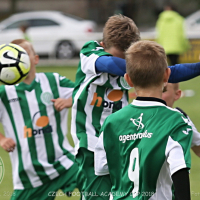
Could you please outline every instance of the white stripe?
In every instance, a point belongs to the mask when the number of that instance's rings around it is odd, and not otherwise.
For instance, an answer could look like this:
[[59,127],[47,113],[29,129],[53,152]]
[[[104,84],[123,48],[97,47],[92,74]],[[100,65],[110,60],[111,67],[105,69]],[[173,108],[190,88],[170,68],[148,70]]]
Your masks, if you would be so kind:
[[157,181],[156,187],[156,191],[153,196],[151,196],[149,200],[171,200],[172,198],[172,180],[170,176],[169,166],[167,162],[165,160],[159,174]]
[[[59,144],[59,140],[57,131],[57,127],[55,115],[54,110],[53,103],[47,106],[46,107],[47,116],[49,116],[49,125],[53,126],[52,127],[53,132],[51,133],[54,146],[56,160],[59,160],[62,165],[67,169],[74,163],[65,155],[63,155],[63,152]],[[49,82],[45,74],[41,73],[40,74],[40,79],[42,92],[47,92],[52,93],[51,88],[49,84]],[[61,120],[64,124],[64,120],[63,122],[61,117]],[[67,112],[64,114],[67,115]],[[66,120],[65,123],[67,123]]]
[[[45,172],[49,177],[51,180],[59,175],[55,169],[53,168],[52,164],[49,164],[48,162],[47,153],[45,147],[46,146],[45,143],[44,135],[42,132],[42,134],[34,136],[31,137],[35,137],[36,149],[38,161],[44,168]],[[39,108],[35,93],[35,90],[30,91],[32,92],[26,91],[25,92],[26,96],[29,107],[30,112],[32,120],[33,120],[33,118],[34,114],[36,118],[33,122],[33,128],[37,130],[38,128],[35,124],[36,119],[42,116],[40,115],[42,114],[38,113],[35,115],[35,113],[39,111]]]
[[169,135],[168,141],[166,147],[165,154],[167,158],[167,162],[169,163],[171,176],[176,172],[181,169],[186,168],[187,168],[185,161],[184,154],[182,147],[177,141],[174,141]]
[[176,141],[175,141],[169,136],[165,151],[166,160],[165,161],[160,171],[157,181],[156,187],[156,191],[154,194],[149,200],[158,200],[162,199],[163,200],[167,200],[172,199],[172,188],[171,190],[172,185],[172,181],[171,177],[174,173],[183,168],[186,168],[185,160],[184,158],[184,154],[181,145]]
[[100,56],[93,54],[92,54],[88,57],[81,53],[80,55],[81,63],[81,71],[82,69],[83,73],[93,75],[95,74],[96,75],[95,63],[97,59]]
[[165,104],[157,101],[149,101],[135,100],[135,98],[131,104],[137,106],[145,107],[146,106],[161,106],[165,107],[170,110],[173,111],[181,113],[177,110],[177,109],[166,106]]
[[92,124],[92,119],[93,121],[92,116],[93,106],[90,105],[92,101],[94,93],[96,92],[96,88],[97,86],[95,85],[91,85],[93,86],[89,88],[87,100],[85,106],[84,111],[87,115],[86,116],[86,125],[85,123],[87,137],[88,149],[88,150],[93,151],[94,151],[94,150],[97,140],[95,142],[95,139],[96,135],[95,137],[96,132],[93,125]]
[[[72,96],[72,93],[74,88],[68,87],[61,87],[60,84],[60,78],[59,74],[57,73],[53,73],[53,74],[55,77],[57,85],[59,92],[59,96],[60,98],[64,98],[66,99]],[[61,78],[65,79],[66,78],[62,77]]]
[[107,159],[106,152],[104,148],[103,135],[104,133],[102,132],[99,137],[98,140],[97,144],[96,144],[94,156],[95,170],[95,175],[96,175],[100,176],[109,174],[108,164]]
[[[154,101],[147,101],[137,100],[133,100],[132,104],[131,102],[132,105],[145,107],[146,106],[161,106],[168,107],[166,105],[160,102]],[[174,110],[173,108],[172,110]]]
[[[9,153],[11,161],[13,168],[12,166],[12,171],[13,181],[14,189],[24,189],[24,187],[22,183],[20,178],[19,177],[19,159],[18,155],[17,144],[13,152]],[[10,118],[4,105],[4,104],[1,103],[1,110],[4,110],[2,117],[2,124],[4,128],[5,136],[9,138],[12,138],[16,144],[16,141],[17,141],[15,135]],[[9,126],[9,130],[8,128]]]
[[74,103],[72,107],[72,111],[71,124],[71,133],[75,146],[75,154],[79,153],[78,152],[79,146],[79,140],[76,133],[76,123],[77,107],[78,99],[82,92],[85,88],[89,81],[90,82],[95,76],[90,77],[90,78],[86,76],[85,80],[88,80],[86,81],[85,81],[81,84],[79,89],[74,97]]
[[[22,155],[22,159],[25,171],[26,171],[30,181],[34,188],[35,187],[42,185],[42,183],[35,170],[32,164],[32,162],[30,154],[30,150],[28,144],[27,138],[24,138],[24,126],[25,126],[23,117],[21,109],[18,100],[17,102],[11,103],[10,104],[16,127],[16,129],[18,134],[19,142],[20,147],[21,145]],[[10,99],[17,98],[17,94],[15,89],[13,85],[13,87],[9,87],[5,86],[7,95],[9,100]]]
[[[74,155],[75,151],[74,153],[74,148],[70,145],[66,135],[67,135],[68,127],[68,113],[69,109],[66,108],[64,109],[60,112],[61,120],[61,128],[63,135],[64,138],[62,146],[63,146],[63,148],[70,152],[70,153]],[[60,88],[59,81],[60,83],[59,76],[59,75],[55,73],[54,74],[54,75],[56,79],[57,87],[58,87],[59,97],[66,98],[66,99],[72,96],[73,88],[61,87]]]

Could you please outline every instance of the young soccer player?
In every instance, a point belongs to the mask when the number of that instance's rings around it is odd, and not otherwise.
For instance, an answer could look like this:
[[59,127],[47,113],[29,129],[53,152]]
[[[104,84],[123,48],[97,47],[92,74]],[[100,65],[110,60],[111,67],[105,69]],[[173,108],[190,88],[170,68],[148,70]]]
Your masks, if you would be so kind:
[[[73,93],[72,119],[71,128],[71,132],[75,144],[76,160],[79,165],[79,169],[77,176],[78,187],[81,192],[85,193],[85,199],[88,200],[96,199],[96,196],[92,196],[93,194],[97,195],[99,199],[109,199],[107,195],[101,196],[102,192],[108,192],[110,187],[109,176],[105,177],[97,177],[94,173],[94,151],[98,138],[100,129],[106,117],[125,106],[128,105],[128,91],[130,87],[124,79],[124,75],[126,71],[126,65],[124,52],[131,44],[140,40],[140,35],[137,27],[131,18],[120,15],[114,15],[107,20],[103,32],[103,40],[100,44],[96,41],[90,41],[84,45],[80,53],[80,61],[76,76],[75,87]],[[193,64],[179,64],[174,66],[170,66],[171,71],[170,82],[177,82],[184,81],[199,75],[200,73],[200,63]],[[106,183],[100,185],[104,180]]]
[[0,120],[4,128],[5,136],[0,133],[0,144],[2,148],[9,152],[12,166],[14,191],[11,200],[32,199],[50,200],[55,198],[57,192],[60,188],[65,193],[69,194],[76,186],[76,181],[77,165],[74,161],[74,149],[70,146],[66,137],[67,127],[67,122],[68,108],[58,112],[64,107],[69,107],[73,104],[71,97],[74,85],[70,80],[56,73],[36,73],[36,66],[40,58],[35,53],[31,43],[22,39],[18,39],[11,42],[15,44],[19,45],[26,50],[30,58],[31,66],[30,72],[25,80],[19,84],[10,86],[6,85],[0,87]]
[[[167,83],[165,90],[162,95],[162,99],[167,103],[167,106],[172,107],[173,107],[175,101],[177,101],[181,96],[181,90],[179,88],[179,83],[171,84],[173,83]],[[177,107],[174,109],[176,109],[185,115],[188,119],[191,126],[192,126],[193,134],[192,140],[191,147],[195,154],[200,157],[200,134],[191,120],[187,114],[181,109]]]
[[188,119],[181,113],[167,106],[165,102],[161,99],[162,95],[162,91],[168,80],[170,74],[170,70],[167,66],[167,59],[163,48],[155,42],[149,41],[140,41],[130,46],[126,52],[127,74],[125,74],[125,78],[128,84],[134,87],[138,97],[129,105],[107,117],[102,127],[100,136],[95,151],[95,171],[96,175],[102,176],[110,174],[112,185],[111,194],[114,199],[126,199],[161,200],[168,200],[172,199],[172,184],[174,184],[176,199],[186,200],[190,200],[190,189],[188,169],[190,168],[190,151],[189,147],[192,137],[192,130],[188,123]]

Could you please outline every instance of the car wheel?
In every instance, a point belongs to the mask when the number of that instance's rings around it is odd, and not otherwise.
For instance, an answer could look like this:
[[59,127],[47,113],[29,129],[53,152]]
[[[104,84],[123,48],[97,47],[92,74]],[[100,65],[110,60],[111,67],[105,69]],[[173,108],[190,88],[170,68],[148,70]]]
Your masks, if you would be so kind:
[[73,45],[68,41],[62,41],[62,43],[61,41],[57,47],[56,54],[56,58],[61,59],[68,59],[73,57],[75,52],[74,51]]

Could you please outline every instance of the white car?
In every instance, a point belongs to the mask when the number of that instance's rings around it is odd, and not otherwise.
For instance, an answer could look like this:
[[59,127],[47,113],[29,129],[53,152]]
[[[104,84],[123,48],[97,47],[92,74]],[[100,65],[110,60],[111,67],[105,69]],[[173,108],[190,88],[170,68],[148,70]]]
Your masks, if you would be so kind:
[[186,31],[188,38],[192,39],[193,38],[200,38],[200,10],[199,10],[186,17],[185,19]]
[[61,58],[59,59],[68,58],[72,58],[82,47],[87,41],[92,40],[96,40],[100,39],[98,34],[94,33],[96,27],[96,23],[92,21],[88,20],[84,20],[80,18],[68,15],[58,11],[32,11],[28,12],[18,13],[11,16],[0,23],[0,44],[8,43],[15,39],[24,38],[23,33],[19,27],[24,24],[28,25],[27,33],[32,43],[37,54],[52,57]]

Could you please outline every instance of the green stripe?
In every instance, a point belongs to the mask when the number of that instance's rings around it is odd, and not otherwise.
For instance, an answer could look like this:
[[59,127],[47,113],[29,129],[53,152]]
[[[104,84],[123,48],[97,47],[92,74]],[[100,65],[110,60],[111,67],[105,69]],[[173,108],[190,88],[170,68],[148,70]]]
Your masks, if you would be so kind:
[[97,107],[97,102],[98,102],[97,100],[93,108],[92,113],[92,124],[95,129],[96,134],[94,135],[98,137],[99,137],[101,126],[100,122],[101,118],[101,115],[104,109],[103,104],[105,91],[105,87],[101,86],[97,86],[96,92],[98,97],[101,97],[102,99],[102,101],[101,106]]
[[[51,134],[52,133],[42,133],[44,137],[45,144],[47,156],[48,163],[53,164],[55,159],[55,153],[53,141]],[[48,116],[46,109],[46,105],[42,103],[40,96],[41,96],[42,92],[42,91],[41,87],[38,87],[36,91],[35,89],[36,98],[38,103],[40,115],[43,116]]]
[[[60,112],[56,111],[55,106],[54,108],[54,113],[56,121],[57,127],[58,142],[64,154],[65,155],[71,160],[74,162],[74,155],[73,155],[68,151],[64,148],[62,144],[63,144],[64,138],[63,133],[61,127],[61,119],[62,121],[60,114]],[[53,96],[54,94],[54,99],[55,99],[59,98],[59,94],[58,87],[54,87],[57,86],[57,83],[54,75],[50,73],[46,73],[45,75],[46,75],[49,81],[50,87],[52,91]],[[62,164],[59,169],[58,166],[58,164],[55,163],[56,170],[58,170],[58,173],[61,172],[62,167],[61,169]],[[67,87],[66,89],[68,89]]]
[[[43,183],[44,184],[47,180],[51,181],[45,172],[45,171],[41,163],[39,163],[37,154],[36,147],[35,137],[33,135],[32,137],[28,137],[27,139],[29,147],[30,154],[33,166],[36,172],[40,179]],[[23,100],[19,101],[23,116],[25,122],[25,126],[27,126],[27,128],[31,128],[33,130],[32,120],[26,120],[28,119],[32,119],[32,117],[28,108],[29,108],[28,103],[26,98],[25,93],[24,91],[19,91],[19,93],[17,92],[18,97],[22,99]],[[40,89],[38,88],[34,91],[38,91]]]
[[[18,169],[19,178],[20,178],[22,183],[25,189],[26,188],[31,188],[33,187],[29,179],[25,170],[24,169],[22,158],[22,153],[20,144],[16,128],[12,112],[10,105],[8,101],[8,98],[6,93],[4,93],[4,95],[2,99],[2,101],[8,113],[10,120],[11,121],[14,132],[16,138],[16,142],[17,148],[16,148],[18,152],[18,157],[19,165],[18,167],[19,171]],[[13,167],[15,167],[14,165]]]
[[75,119],[76,120],[75,124],[76,128],[77,139],[78,138],[80,142],[79,146],[87,148],[88,144],[87,143],[86,124],[86,112],[84,110],[86,103],[87,99],[87,95],[84,95],[89,93],[85,92],[86,88],[84,88],[84,89],[79,97],[80,100],[81,98],[81,101],[78,100],[77,107],[77,111]]
[[[100,77],[96,77],[93,79],[86,85],[81,94],[78,98],[77,109],[77,113],[75,118],[76,120],[76,122],[75,122],[77,138],[78,138],[80,143],[79,146],[87,148],[88,146],[87,140],[86,127],[86,118],[87,114],[84,109],[87,101],[88,95],[88,89],[89,85],[97,79]],[[92,102],[92,99],[91,100]]]

